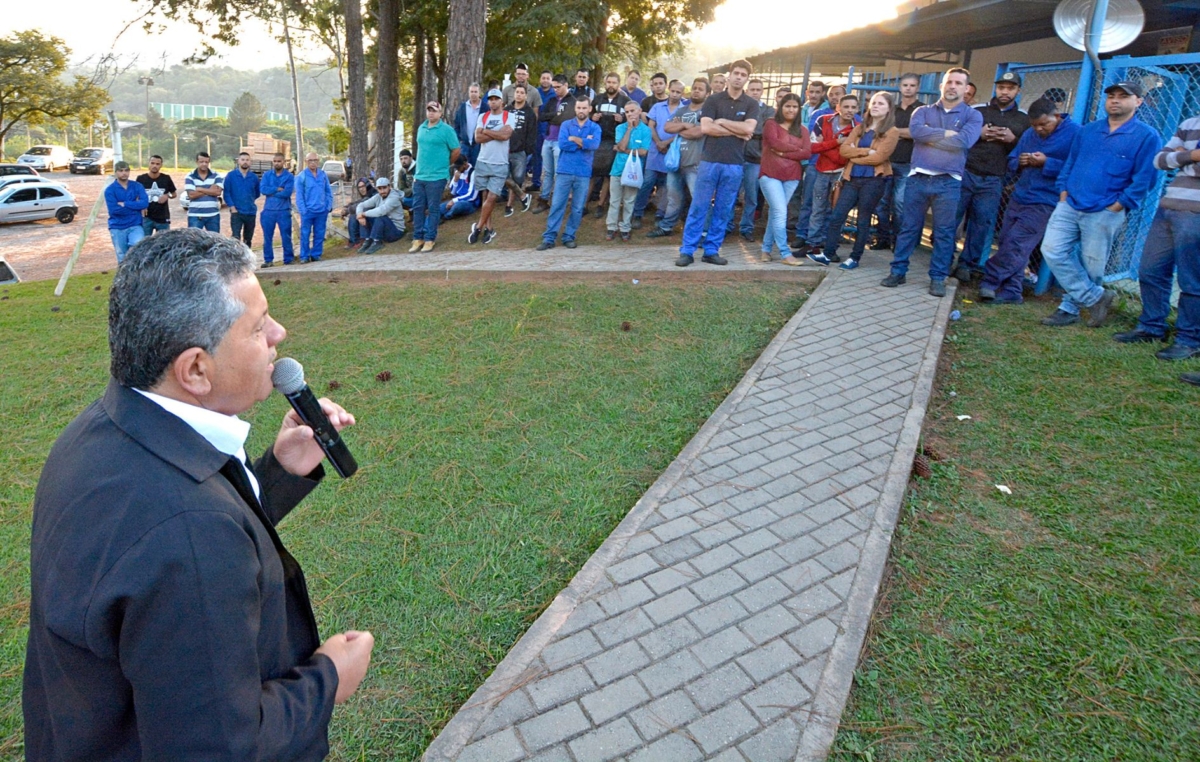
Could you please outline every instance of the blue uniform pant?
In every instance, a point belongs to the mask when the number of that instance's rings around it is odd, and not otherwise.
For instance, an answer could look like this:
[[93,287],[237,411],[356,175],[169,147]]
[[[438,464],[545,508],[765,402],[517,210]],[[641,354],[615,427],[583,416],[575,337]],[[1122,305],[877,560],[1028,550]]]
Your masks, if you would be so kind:
[[283,210],[279,211],[263,211],[260,217],[260,224],[262,228],[264,240],[264,262],[274,262],[273,243],[276,230],[280,232],[281,244],[283,251],[283,261],[288,264],[293,260],[292,219],[290,210]]
[[718,254],[724,239],[727,225],[732,216],[737,194],[744,176],[742,164],[727,164],[702,161],[699,166],[694,193],[684,228],[680,254],[692,257],[699,244],[711,208],[712,216],[704,242],[704,252],[706,256]]
[[1177,276],[1180,292],[1176,325],[1176,343],[1192,347],[1200,346],[1200,214],[1186,211],[1164,209],[1159,207],[1144,246],[1139,272],[1143,308],[1137,326],[1145,332],[1162,336],[1166,334],[1173,274]]
[[301,215],[300,261],[304,262],[310,260],[318,260],[322,257],[328,215],[327,211],[315,214]]
[[1049,204],[1024,204],[1015,199],[1010,199],[1002,224],[997,252],[986,261],[981,288],[991,288],[999,299],[1022,301],[1024,273],[1032,253],[1041,241],[1054,206]]
[[949,174],[929,175],[918,173],[909,177],[905,189],[904,212],[894,250],[894,257],[891,263],[891,273],[895,275],[906,275],[911,256],[921,239],[927,210],[932,206],[933,216],[933,250],[929,273],[931,280],[943,280],[948,277],[955,246],[955,216],[959,202],[961,182]]
[[981,175],[968,171],[963,176],[961,195],[956,217],[956,226],[966,219],[965,241],[959,259],[959,266],[965,265],[975,271],[981,271],[987,258],[984,249],[991,239],[998,217],[1003,187],[1003,177]]

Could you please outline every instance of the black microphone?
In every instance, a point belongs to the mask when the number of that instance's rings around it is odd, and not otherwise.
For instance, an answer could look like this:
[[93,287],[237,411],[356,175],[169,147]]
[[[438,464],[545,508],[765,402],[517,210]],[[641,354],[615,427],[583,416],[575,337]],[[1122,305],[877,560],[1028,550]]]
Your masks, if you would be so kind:
[[358,470],[358,464],[322,409],[318,400],[305,382],[303,367],[294,359],[284,358],[276,361],[272,376],[273,387],[285,396],[304,424],[312,428],[317,442],[340,476],[346,479]]

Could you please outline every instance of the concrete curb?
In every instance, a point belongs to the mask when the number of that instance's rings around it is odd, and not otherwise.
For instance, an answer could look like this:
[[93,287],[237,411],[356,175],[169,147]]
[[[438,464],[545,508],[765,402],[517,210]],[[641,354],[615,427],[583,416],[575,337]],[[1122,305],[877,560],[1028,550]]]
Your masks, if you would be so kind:
[[828,273],[799,310],[774,337],[739,383],[566,586],[509,652],[483,684],[472,695],[428,747],[422,759],[431,762],[455,761],[479,726],[498,702],[526,681],[530,667],[608,568],[621,554],[630,538],[637,534],[645,521],[655,510],[735,409],[813,307],[831,287],[838,275],[837,271]]
[[798,745],[796,762],[821,762],[827,758],[840,722],[869,625],[890,550],[890,544],[907,488],[912,462],[916,454],[925,415],[931,395],[941,349],[957,289],[948,283],[947,293],[938,309],[914,387],[912,401],[907,411],[870,530],[861,554],[857,572],[847,600],[845,613],[827,663],[812,701],[811,712]]

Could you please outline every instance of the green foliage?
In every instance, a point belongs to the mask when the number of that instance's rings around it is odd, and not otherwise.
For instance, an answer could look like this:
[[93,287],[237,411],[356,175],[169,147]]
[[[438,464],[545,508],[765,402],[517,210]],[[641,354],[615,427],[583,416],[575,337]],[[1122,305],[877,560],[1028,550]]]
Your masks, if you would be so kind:
[[66,77],[70,51],[59,38],[45,36],[37,30],[15,32],[8,37],[0,38],[0,149],[7,134],[20,124],[37,125],[50,121],[57,122],[73,119],[89,124],[99,119],[101,110],[109,101],[107,93],[90,79],[84,76]]
[[251,92],[243,92],[234,102],[230,108],[229,123],[233,133],[244,139],[245,134],[258,131],[267,123],[267,112],[262,103]]
[[331,154],[340,156],[348,150],[350,139],[350,132],[346,127],[340,124],[335,123],[328,126],[326,132],[328,149]]
[[179,144],[180,160],[188,167],[198,151],[208,151],[214,160],[221,158],[234,158],[240,149],[241,142],[244,137],[233,134],[228,120],[223,118],[198,118],[178,121],[174,125]]

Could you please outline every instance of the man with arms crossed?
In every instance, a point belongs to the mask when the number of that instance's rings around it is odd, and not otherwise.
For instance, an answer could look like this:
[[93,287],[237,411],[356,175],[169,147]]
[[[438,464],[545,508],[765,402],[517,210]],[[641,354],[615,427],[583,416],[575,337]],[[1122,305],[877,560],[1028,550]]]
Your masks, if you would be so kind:
[[145,238],[149,237],[157,231],[170,230],[170,214],[168,200],[176,198],[177,189],[171,177],[160,172],[164,161],[160,155],[152,155],[149,159],[149,171],[137,177],[136,181],[146,189],[150,205],[145,211],[142,225]]
[[[574,118],[561,124],[558,136],[559,156],[556,170],[552,204],[542,242],[535,248],[540,252],[553,248],[565,215],[567,219],[563,235],[563,243],[566,248],[576,249],[575,238],[583,213],[590,185],[593,157],[601,142],[601,131],[599,125],[589,120],[591,106],[590,101],[580,98],[573,102]],[[569,197],[570,213],[566,215]]]
[[941,99],[936,103],[918,108],[911,117],[909,132],[914,144],[912,167],[905,190],[904,215],[900,223],[890,274],[880,284],[886,287],[897,287],[905,282],[910,258],[921,237],[927,208],[933,207],[933,251],[929,273],[930,279],[929,294],[938,297],[945,296],[945,280],[949,273],[955,247],[955,223],[967,153],[979,138],[983,126],[981,114],[962,101],[970,75],[966,69],[955,67],[944,73],[941,84]]
[[284,265],[294,262],[292,235],[291,199],[294,188],[294,176],[285,167],[285,157],[281,152],[273,155],[271,171],[263,174],[260,183],[260,192],[266,198],[260,220],[264,238],[264,268],[273,266],[274,259],[273,244],[275,232],[279,231],[283,252]]
[[743,89],[752,72],[751,63],[739,59],[731,65],[726,91],[720,92],[706,99],[701,112],[701,129],[706,138],[693,196],[684,230],[680,253],[675,266],[685,267],[691,264],[707,220],[709,207],[713,208],[712,220],[705,237],[702,261],[716,265],[726,265],[727,261],[719,254],[728,222],[731,218],[737,193],[742,184],[745,146],[753,134],[759,115],[759,103],[745,93]]
[[196,169],[185,177],[184,189],[188,204],[188,227],[204,229],[216,233],[220,233],[220,211],[223,192],[223,177],[210,169],[211,158],[207,152],[199,152],[196,157]]
[[513,133],[513,127],[508,121],[516,119],[504,110],[503,93],[497,89],[491,89],[487,96],[487,109],[478,119],[475,131],[475,142],[480,145],[474,176],[476,188],[486,193],[478,223],[473,223],[468,238],[468,243],[475,244],[482,240],[487,245],[496,238],[496,232],[490,226],[492,212],[505,187],[510,172],[509,161],[509,140]]
[[[237,417],[271,394],[273,361],[286,332],[269,314],[267,301],[254,273],[254,255],[239,241],[197,230],[174,230],[155,237],[131,251],[112,282],[109,309],[111,376],[106,392],[63,431],[48,458],[34,498],[31,553],[31,601],[23,696],[26,758],[32,762],[97,762],[138,759],[184,762],[223,759],[317,761],[328,753],[327,730],[333,707],[355,692],[368,667],[374,640],[370,633],[351,631],[320,641],[301,568],[283,546],[274,527],[321,481],[323,453],[309,428],[289,409],[273,446],[251,467],[243,448],[250,426]],[[320,404],[337,430],[354,423],[354,417],[327,399]]]

